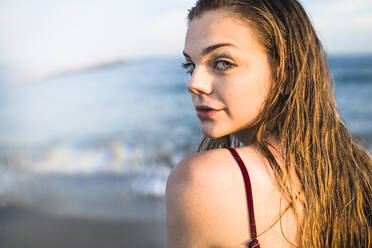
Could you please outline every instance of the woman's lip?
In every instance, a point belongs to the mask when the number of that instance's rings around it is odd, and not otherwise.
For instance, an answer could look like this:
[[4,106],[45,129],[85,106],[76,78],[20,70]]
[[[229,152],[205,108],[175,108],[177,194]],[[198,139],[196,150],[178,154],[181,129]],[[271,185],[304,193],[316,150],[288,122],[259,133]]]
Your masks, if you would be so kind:
[[219,112],[221,110],[207,109],[198,109],[197,112],[197,116],[200,118],[209,118],[213,116]]

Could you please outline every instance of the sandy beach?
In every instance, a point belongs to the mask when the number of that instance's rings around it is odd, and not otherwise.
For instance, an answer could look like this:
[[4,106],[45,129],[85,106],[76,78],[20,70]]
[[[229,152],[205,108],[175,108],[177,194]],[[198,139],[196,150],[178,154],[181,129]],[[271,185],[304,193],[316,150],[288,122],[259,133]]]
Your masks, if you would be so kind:
[[158,248],[165,247],[166,241],[165,221],[147,221],[122,220],[114,221],[54,216],[37,210],[19,206],[6,206],[0,208],[0,247],[13,248],[63,248],[67,247],[72,248],[96,248],[100,247],[111,248]]

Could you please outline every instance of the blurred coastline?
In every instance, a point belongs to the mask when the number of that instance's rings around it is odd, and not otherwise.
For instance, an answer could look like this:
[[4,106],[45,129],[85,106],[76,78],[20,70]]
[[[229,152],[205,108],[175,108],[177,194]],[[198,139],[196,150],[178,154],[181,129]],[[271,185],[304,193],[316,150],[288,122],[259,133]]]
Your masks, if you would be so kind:
[[[27,83],[9,84],[0,81],[0,227],[0,247],[7,247],[151,247],[165,247],[165,205],[164,200],[166,179],[173,165],[186,156],[196,151],[200,139],[199,122],[194,112],[191,100],[185,86],[188,77],[181,67],[182,58],[159,58],[125,61],[69,71]],[[364,56],[357,55],[337,56],[331,55],[328,60],[335,82],[337,104],[343,119],[352,132],[372,152],[372,55]]]

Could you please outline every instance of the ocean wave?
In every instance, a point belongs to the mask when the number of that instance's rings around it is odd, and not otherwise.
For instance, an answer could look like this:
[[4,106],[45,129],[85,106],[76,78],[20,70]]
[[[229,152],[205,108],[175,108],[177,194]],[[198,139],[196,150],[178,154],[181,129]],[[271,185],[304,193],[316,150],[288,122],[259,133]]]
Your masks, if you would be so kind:
[[163,166],[168,167],[177,162],[183,154],[181,151],[177,153],[175,149],[170,147],[161,149],[157,146],[154,150],[142,145],[133,145],[125,144],[117,141],[113,141],[104,145],[97,145],[91,144],[86,146],[78,144],[56,144],[47,148],[46,150],[38,151],[33,150],[27,151],[20,151],[11,153],[7,152],[0,155],[0,163],[4,164],[8,164],[16,168],[35,173],[42,174],[50,173],[57,174],[67,174],[71,175],[80,174],[84,174],[88,175],[102,173],[121,174],[125,174],[137,172],[144,172],[148,168],[152,166],[159,167]]
[[[84,183],[87,192],[97,187],[97,182],[109,191],[115,191],[118,184],[122,185],[120,192],[125,191],[140,197],[159,199],[164,198],[166,181],[173,165],[185,156],[186,147],[176,148],[170,145],[145,147],[139,145],[135,146],[122,143],[118,141],[112,141],[106,144],[57,144],[38,151],[32,150],[28,151],[6,152],[0,155],[0,169],[1,173],[0,182],[0,197],[10,201],[29,202],[34,203],[35,194],[39,198],[52,200],[56,198],[56,191],[65,192],[65,198],[69,197],[67,192],[72,193],[79,190],[79,183]],[[48,191],[40,190],[47,187]]]

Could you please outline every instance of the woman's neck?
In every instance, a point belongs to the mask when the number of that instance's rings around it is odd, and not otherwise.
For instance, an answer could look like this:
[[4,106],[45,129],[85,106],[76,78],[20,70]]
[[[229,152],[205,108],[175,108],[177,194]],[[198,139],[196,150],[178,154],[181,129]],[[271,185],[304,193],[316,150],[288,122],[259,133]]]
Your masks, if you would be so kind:
[[241,130],[238,131],[233,134],[232,135],[241,143],[245,146],[253,144],[256,140],[257,128],[253,127],[249,128],[248,128]]

